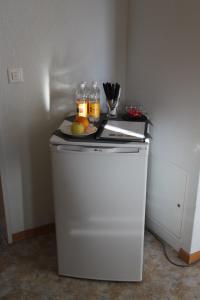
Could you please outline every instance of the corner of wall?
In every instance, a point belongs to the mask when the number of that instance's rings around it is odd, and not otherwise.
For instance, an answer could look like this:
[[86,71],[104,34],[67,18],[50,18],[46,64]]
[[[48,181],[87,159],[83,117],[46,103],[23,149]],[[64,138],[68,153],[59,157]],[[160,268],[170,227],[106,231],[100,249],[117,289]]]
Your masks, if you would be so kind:
[[131,22],[132,18],[131,14],[132,8],[132,0],[127,0],[127,9],[126,16],[127,14],[126,31],[126,58],[125,75],[125,102],[127,101],[127,97],[128,93],[127,94],[128,85],[128,81],[129,67],[129,63],[130,47],[131,29]]

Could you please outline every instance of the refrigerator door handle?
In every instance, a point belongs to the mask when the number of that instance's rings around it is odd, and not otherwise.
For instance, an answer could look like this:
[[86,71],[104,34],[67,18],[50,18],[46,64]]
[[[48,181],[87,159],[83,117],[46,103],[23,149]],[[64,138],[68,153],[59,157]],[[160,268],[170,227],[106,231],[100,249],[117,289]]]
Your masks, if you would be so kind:
[[105,147],[94,147],[96,146],[91,147],[77,146],[71,146],[59,145],[55,147],[58,152],[76,152],[95,153],[134,153],[138,153],[143,149],[139,147],[129,147],[125,148]]

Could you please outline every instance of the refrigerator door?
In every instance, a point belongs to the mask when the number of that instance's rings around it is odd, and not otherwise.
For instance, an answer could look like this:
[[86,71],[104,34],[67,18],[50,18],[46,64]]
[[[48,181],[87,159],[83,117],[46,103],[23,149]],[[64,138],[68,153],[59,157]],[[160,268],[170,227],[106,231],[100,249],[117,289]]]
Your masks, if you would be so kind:
[[58,254],[58,262],[59,274],[83,278],[124,281],[142,281],[143,251],[144,227],[145,210],[147,163],[148,150],[147,146],[124,148],[65,146],[54,146],[52,148],[53,175],[55,199],[56,227]]

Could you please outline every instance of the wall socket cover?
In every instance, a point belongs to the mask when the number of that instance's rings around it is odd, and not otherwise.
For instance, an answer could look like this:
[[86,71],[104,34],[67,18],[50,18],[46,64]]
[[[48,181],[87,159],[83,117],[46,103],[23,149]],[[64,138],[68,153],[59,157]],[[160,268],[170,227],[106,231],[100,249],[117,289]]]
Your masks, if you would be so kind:
[[8,68],[7,73],[8,71],[8,82],[11,83],[15,83],[22,82],[24,81],[23,74],[23,69],[21,68]]

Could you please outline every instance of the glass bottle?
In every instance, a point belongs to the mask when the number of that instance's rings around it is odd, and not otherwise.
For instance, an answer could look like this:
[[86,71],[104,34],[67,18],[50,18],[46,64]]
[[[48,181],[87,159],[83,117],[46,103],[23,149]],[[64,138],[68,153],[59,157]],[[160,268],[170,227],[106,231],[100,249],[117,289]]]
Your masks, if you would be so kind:
[[96,81],[93,81],[91,87],[90,91],[89,108],[89,120],[94,123],[99,121],[100,117],[100,90]]
[[76,91],[76,102],[77,114],[78,116],[87,117],[88,115],[88,107],[87,90],[87,82],[81,82],[78,87]]

